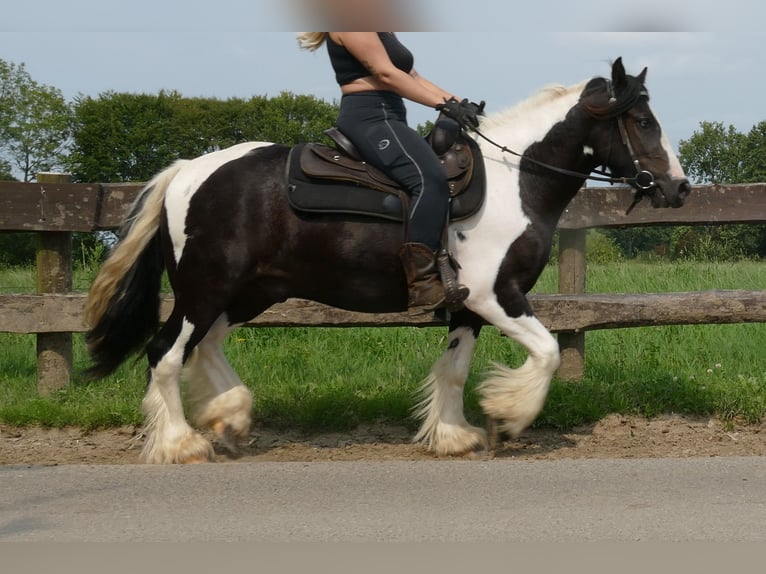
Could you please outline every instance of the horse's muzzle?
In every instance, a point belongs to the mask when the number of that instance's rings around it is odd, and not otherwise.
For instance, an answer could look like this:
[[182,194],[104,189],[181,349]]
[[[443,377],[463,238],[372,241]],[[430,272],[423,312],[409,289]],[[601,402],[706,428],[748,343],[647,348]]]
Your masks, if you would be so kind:
[[687,178],[673,178],[668,181],[663,182],[659,182],[651,198],[652,206],[657,208],[662,207],[666,207],[679,208],[684,204],[685,200],[692,190],[692,187]]

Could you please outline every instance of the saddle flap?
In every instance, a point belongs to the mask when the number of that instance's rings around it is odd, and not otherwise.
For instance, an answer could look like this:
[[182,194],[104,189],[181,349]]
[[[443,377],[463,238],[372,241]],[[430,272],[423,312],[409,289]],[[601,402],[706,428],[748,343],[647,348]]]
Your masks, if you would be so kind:
[[305,174],[317,178],[344,181],[353,181],[363,186],[367,186],[386,192],[398,193],[399,188],[398,184],[389,178],[382,171],[364,162],[355,160],[333,148],[319,144],[308,144],[304,147],[300,160],[300,166]]
[[301,158],[301,167],[307,175],[312,175],[316,177],[332,177],[345,170],[349,170],[353,172],[366,172],[366,167],[364,163],[353,159],[337,150],[328,146],[317,144],[307,144],[304,148]]

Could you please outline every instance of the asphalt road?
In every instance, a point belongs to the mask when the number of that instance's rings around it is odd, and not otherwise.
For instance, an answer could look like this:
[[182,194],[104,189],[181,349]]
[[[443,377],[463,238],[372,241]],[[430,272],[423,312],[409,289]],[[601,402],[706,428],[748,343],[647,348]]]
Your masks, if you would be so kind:
[[56,541],[115,542],[125,541],[354,542],[404,541],[557,542],[604,541],[766,541],[766,457],[689,459],[519,461],[515,460],[403,462],[234,463],[177,467],[117,466],[0,467],[0,541]]

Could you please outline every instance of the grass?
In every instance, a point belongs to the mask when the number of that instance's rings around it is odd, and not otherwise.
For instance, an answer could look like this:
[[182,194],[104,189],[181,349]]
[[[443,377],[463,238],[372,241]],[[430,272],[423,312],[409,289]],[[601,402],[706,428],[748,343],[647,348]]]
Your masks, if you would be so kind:
[[[266,328],[237,330],[224,347],[231,364],[255,394],[254,419],[260,424],[281,428],[299,428],[307,431],[351,429],[359,424],[383,421],[415,427],[410,412],[419,383],[445,348],[445,329],[389,328],[384,329]],[[585,380],[574,383],[554,381],[545,407],[535,424],[562,429],[596,421],[611,413],[640,414],[651,417],[663,413],[716,416],[724,420],[761,421],[766,413],[766,364],[762,355],[766,344],[766,326],[759,324],[676,326],[593,331],[586,334],[587,359]],[[76,425],[88,428],[141,423],[140,404],[146,379],[144,362],[128,362],[106,380],[86,385],[78,374],[88,365],[81,335],[75,335],[75,381],[69,388],[41,398],[35,390],[35,336],[0,334],[3,353],[0,363],[0,422],[22,425],[38,424],[52,426]],[[587,280],[589,292],[655,292],[718,289],[763,289],[766,284],[766,266],[757,262],[715,263],[649,263],[623,262],[589,266]],[[525,355],[522,349],[490,327],[482,332],[467,387],[466,408],[468,419],[480,424],[483,418],[474,389],[493,360],[518,367]],[[0,272],[0,292],[33,292],[35,272],[25,269]],[[556,269],[547,269],[534,292],[556,292]],[[86,290],[92,273],[75,275],[75,289]]]

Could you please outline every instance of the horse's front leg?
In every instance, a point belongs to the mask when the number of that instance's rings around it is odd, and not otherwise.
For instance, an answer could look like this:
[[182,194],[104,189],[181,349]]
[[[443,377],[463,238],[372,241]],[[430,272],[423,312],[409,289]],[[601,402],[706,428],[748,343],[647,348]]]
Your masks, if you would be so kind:
[[518,292],[503,300],[487,301],[481,312],[485,319],[499,328],[501,332],[524,346],[528,352],[528,357],[521,367],[514,369],[495,364],[487,379],[480,384],[479,389],[481,396],[480,404],[491,421],[495,421],[500,429],[515,437],[532,423],[543,407],[551,380],[560,363],[559,347],[556,340],[533,313],[525,296]]
[[469,311],[462,311],[451,316],[447,350],[434,365],[421,390],[423,398],[417,407],[417,415],[422,421],[422,425],[414,440],[427,444],[430,450],[440,456],[461,455],[480,449],[485,449],[487,444],[485,432],[481,429],[470,425],[465,419],[463,409],[463,393],[476,343],[483,321],[480,317]]

